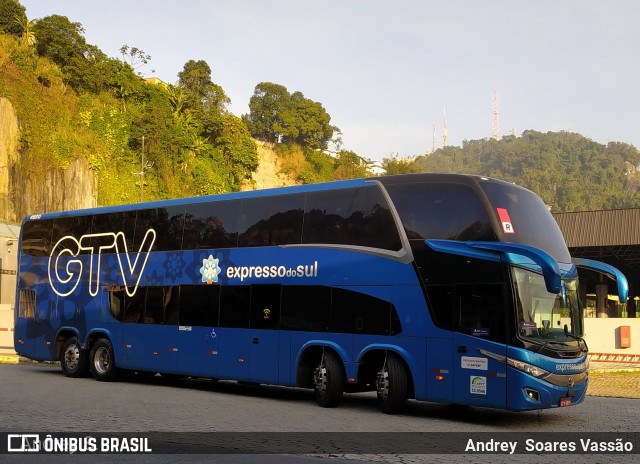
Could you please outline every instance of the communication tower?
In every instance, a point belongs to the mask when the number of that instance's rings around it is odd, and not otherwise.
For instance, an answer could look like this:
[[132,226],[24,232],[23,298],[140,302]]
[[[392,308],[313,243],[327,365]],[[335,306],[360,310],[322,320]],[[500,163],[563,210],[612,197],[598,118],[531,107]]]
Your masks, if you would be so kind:
[[443,141],[443,147],[446,147],[447,145],[447,131],[446,112],[446,108],[443,108],[443,135],[442,133]]
[[499,113],[499,100],[498,93],[497,89],[493,89],[493,113],[492,134],[492,138],[496,140],[500,140],[501,138],[500,134]]
[[433,123],[433,127],[432,144],[432,148],[431,153],[435,152],[436,142],[436,120],[434,117]]

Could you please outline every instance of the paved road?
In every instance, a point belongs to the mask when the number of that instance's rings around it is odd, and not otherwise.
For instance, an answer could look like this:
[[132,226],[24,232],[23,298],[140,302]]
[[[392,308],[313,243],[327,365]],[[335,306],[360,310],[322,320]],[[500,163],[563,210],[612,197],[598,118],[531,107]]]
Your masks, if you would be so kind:
[[[171,381],[156,377],[150,379],[111,383],[96,382],[92,379],[70,379],[61,375],[59,368],[32,364],[0,365],[1,404],[0,411],[0,430],[12,432],[146,432],[150,431],[181,432],[460,432],[471,437],[480,432],[516,432],[525,438],[529,432],[557,432],[559,438],[568,432],[640,432],[640,401],[634,399],[590,397],[580,406],[536,412],[514,413],[480,409],[458,408],[412,401],[404,414],[393,416],[384,415],[378,411],[374,394],[347,395],[339,408],[323,409],[315,405],[311,391],[273,387],[255,387],[226,382],[193,381],[189,380]],[[462,456],[393,454],[391,449],[388,454],[375,456],[338,455],[353,460],[412,463],[419,462],[485,462],[486,456]],[[317,457],[294,456],[216,455],[212,462],[319,462]],[[135,461],[152,463],[201,462],[202,455],[170,456],[155,455],[141,457]],[[550,462],[553,455],[490,456],[490,462]],[[573,457],[583,462],[637,462],[637,456],[621,456],[581,455]],[[131,458],[124,456],[74,456],[74,462],[131,462]],[[68,456],[31,456],[31,462],[68,462]],[[22,455],[0,456],[0,461],[12,464],[26,462]]]

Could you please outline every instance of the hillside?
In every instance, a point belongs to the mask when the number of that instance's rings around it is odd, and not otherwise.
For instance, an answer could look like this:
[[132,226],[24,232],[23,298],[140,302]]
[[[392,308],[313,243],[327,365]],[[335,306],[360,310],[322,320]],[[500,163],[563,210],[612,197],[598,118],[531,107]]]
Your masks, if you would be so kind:
[[[319,103],[307,99],[299,92],[288,93],[283,86],[266,86],[280,89],[288,95],[288,105],[281,109],[289,132],[276,149],[255,139],[272,140],[273,135],[263,138],[250,132],[247,124],[255,126],[260,119],[255,98],[252,113],[244,119],[228,112],[229,99],[222,88],[211,80],[211,69],[205,61],[186,61],[177,83],[169,85],[157,80],[145,80],[135,72],[136,63],[148,57],[136,47],[122,46],[122,58],[110,58],[85,40],[82,26],[62,16],[53,15],[35,22],[23,35],[0,33],[0,165],[6,168],[0,176],[0,201],[4,220],[17,221],[26,215],[52,211],[212,194],[249,189],[333,180],[361,176],[360,158],[349,152],[340,152],[335,160],[322,151],[335,128],[329,125],[330,117]],[[310,111],[314,117],[299,118]]]
[[272,144],[256,140],[258,159],[258,165],[256,170],[251,175],[251,179],[243,181],[241,186],[241,190],[251,190],[273,188],[285,186],[295,185],[299,183],[292,177],[283,173],[283,163],[276,153]]
[[416,159],[413,164],[420,171],[469,173],[490,176],[519,184],[537,193],[555,212],[640,207],[640,194],[638,190],[640,179],[636,170],[640,163],[640,152],[632,145],[620,142],[611,142],[606,145],[597,143],[580,134],[567,132],[551,132],[545,133],[527,130],[520,137],[510,136],[498,141],[492,139],[465,141],[461,147],[446,147]]
[[[38,48],[14,35],[0,33],[0,167],[0,219],[14,222],[29,214],[135,202],[364,177],[369,175],[359,155],[344,149],[329,157],[324,148],[334,129],[323,106],[277,84],[259,83],[249,105],[253,112],[241,118],[227,112],[229,100],[223,89],[211,80],[211,68],[203,61],[187,61],[176,85],[152,85],[136,74],[132,65],[138,57],[139,49],[127,48],[121,59],[109,58],[85,42],[78,25],[58,16],[37,22]],[[449,146],[410,161],[385,159],[382,164],[389,174],[416,172],[445,172],[482,174],[520,184],[538,193],[554,212],[640,207],[640,154],[634,146],[621,142],[598,144],[578,133],[525,131],[520,137],[511,136],[498,140],[465,140],[461,147]],[[60,61],[60,55],[51,53],[54,44],[77,54],[72,62]],[[266,129],[260,126],[266,114],[280,117],[282,125],[271,122]],[[277,111],[265,104],[276,96],[287,104]],[[74,47],[58,41],[69,36],[75,38]],[[261,142],[255,138],[286,141],[278,144]],[[318,117],[302,117],[308,113]]]

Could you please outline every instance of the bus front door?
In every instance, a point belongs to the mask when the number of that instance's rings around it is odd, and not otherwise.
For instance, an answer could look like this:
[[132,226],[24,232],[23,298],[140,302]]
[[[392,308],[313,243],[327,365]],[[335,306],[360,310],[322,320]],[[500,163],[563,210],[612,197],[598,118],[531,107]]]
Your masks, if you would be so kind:
[[500,408],[506,408],[506,365],[498,359],[506,357],[505,330],[505,290],[503,284],[470,284],[468,285],[456,285],[454,332],[454,402],[458,404]]

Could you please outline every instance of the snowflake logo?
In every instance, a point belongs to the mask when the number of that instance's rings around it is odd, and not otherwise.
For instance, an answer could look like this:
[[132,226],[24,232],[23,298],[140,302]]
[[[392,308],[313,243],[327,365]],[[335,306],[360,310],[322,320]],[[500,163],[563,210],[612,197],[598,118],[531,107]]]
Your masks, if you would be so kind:
[[177,278],[182,277],[182,270],[186,264],[182,258],[181,254],[175,253],[169,255],[167,259],[163,264],[165,271],[165,275],[171,278],[172,282],[175,282]]
[[220,274],[221,270],[218,259],[214,259],[211,254],[207,259],[203,259],[203,265],[199,270],[202,276],[202,282],[207,282],[205,283],[210,284],[214,282],[218,282],[218,275]]

